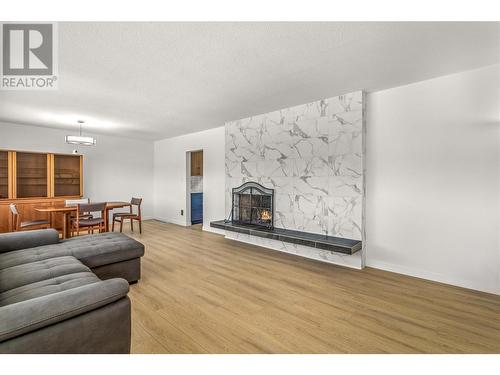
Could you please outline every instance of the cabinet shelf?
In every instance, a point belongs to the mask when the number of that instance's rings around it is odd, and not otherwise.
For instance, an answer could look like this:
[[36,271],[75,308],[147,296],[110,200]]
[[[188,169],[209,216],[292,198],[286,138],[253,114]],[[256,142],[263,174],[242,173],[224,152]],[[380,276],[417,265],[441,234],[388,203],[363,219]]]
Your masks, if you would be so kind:
[[16,192],[17,198],[25,198],[44,197],[48,196],[48,171],[47,164],[49,159],[47,154],[24,152],[16,152]]
[[9,165],[8,152],[6,151],[0,151],[0,199],[4,199],[8,198],[9,193],[8,178],[8,169]]
[[12,151],[0,150],[0,199],[14,198],[27,199],[39,199],[55,197],[75,197],[82,196],[82,156],[78,155],[68,155],[47,153]]
[[47,168],[47,166],[33,168],[33,167],[24,166],[23,164],[17,163],[16,164],[17,168],[21,170],[26,171],[29,173],[46,172]]
[[67,155],[54,155],[54,193],[55,197],[76,195],[80,194],[81,177],[80,164],[80,158],[78,157]]

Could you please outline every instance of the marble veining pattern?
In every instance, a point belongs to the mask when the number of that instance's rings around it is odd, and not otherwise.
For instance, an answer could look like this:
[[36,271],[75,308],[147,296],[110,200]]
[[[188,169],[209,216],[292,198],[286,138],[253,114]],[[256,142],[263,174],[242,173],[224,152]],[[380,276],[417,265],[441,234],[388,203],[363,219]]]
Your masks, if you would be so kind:
[[[256,181],[276,191],[275,206],[275,226],[354,239],[362,240],[364,179],[363,170],[364,144],[363,93],[360,91],[243,119],[225,123],[226,141],[226,212],[231,211],[231,189],[247,181]],[[316,254],[316,258],[325,258],[324,254]]]

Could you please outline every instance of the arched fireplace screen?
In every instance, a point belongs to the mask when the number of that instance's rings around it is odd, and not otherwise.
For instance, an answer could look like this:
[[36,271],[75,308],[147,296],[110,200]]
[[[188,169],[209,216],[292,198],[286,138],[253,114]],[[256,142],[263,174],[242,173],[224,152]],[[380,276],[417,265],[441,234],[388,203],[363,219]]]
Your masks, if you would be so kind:
[[273,228],[274,218],[274,189],[266,188],[255,182],[247,182],[238,187],[232,189],[232,224],[249,225],[265,227],[271,229]]

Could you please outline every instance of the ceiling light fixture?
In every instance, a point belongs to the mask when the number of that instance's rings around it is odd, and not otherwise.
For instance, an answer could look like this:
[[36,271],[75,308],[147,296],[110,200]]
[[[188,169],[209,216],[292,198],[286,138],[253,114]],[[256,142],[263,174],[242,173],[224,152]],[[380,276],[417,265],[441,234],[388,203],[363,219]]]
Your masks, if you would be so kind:
[[84,123],[84,121],[80,120],[78,120],[79,128],[79,134],[78,136],[70,135],[65,136],[65,139],[66,143],[71,144],[82,145],[91,146],[96,145],[96,139],[92,137],[88,136],[82,136],[82,127]]

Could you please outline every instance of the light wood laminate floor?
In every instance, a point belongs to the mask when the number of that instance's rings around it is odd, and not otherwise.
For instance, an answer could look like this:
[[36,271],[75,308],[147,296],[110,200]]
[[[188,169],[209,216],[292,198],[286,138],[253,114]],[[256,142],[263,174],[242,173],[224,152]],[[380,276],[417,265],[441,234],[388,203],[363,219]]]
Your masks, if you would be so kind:
[[192,228],[146,220],[142,236],[137,233],[131,235],[146,245],[146,253],[142,260],[142,279],[131,287],[130,296],[132,303],[132,353],[492,353],[500,353],[500,296],[478,292],[369,268],[360,271],[327,264],[225,239],[219,235],[201,231],[199,226]]

